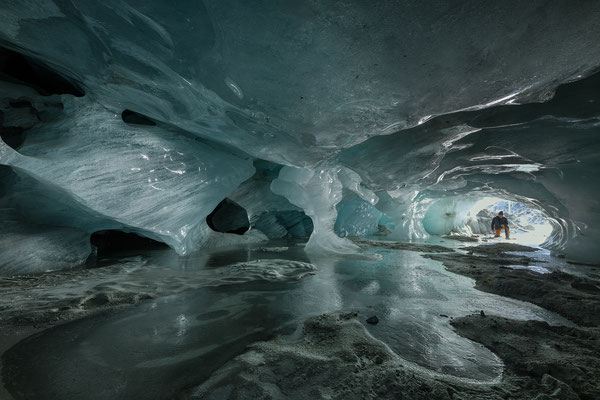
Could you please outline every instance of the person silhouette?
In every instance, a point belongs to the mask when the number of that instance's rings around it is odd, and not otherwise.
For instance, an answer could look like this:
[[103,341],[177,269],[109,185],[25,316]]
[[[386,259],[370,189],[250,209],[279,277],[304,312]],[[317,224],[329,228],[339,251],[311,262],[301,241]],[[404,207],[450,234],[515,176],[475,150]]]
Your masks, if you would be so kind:
[[501,231],[505,229],[505,235],[506,239],[510,239],[510,232],[507,218],[503,216],[503,211],[500,211],[497,216],[492,219],[491,226],[492,231],[495,233],[495,237],[500,237]]

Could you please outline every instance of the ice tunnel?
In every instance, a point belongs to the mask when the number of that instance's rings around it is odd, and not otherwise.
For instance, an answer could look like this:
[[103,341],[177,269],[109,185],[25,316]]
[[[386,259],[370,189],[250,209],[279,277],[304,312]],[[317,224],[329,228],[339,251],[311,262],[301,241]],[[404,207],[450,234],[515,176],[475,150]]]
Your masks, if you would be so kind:
[[461,196],[460,198],[448,198],[435,201],[427,210],[422,220],[423,228],[428,234],[441,236],[446,235],[461,234],[473,237],[473,235],[482,235],[487,236],[491,230],[491,220],[501,211],[511,222],[509,226],[509,234],[520,243],[535,245],[548,245],[555,244],[555,238],[552,234],[558,235],[559,228],[548,214],[532,205],[527,205],[519,202],[492,197],[470,198]]
[[[482,14],[476,5],[453,11],[441,5],[428,21],[435,27],[412,40],[405,40],[417,26],[418,5],[385,3],[376,7],[279,4],[275,7],[217,2],[184,2],[173,9],[157,3],[115,2],[100,4],[84,1],[70,7],[49,1],[38,6],[6,1],[2,9],[2,135],[4,143],[1,162],[49,191],[62,191],[56,201],[73,201],[78,208],[67,218],[59,217],[60,209],[39,199],[50,195],[40,191],[34,200],[47,216],[31,216],[21,210],[19,217],[33,224],[52,224],[91,231],[119,226],[165,242],[181,254],[199,249],[210,234],[202,219],[254,173],[251,160],[274,163],[280,174],[252,200],[262,212],[299,211],[309,215],[315,231],[324,241],[311,240],[308,248],[349,252],[355,247],[333,236],[367,235],[377,232],[379,212],[395,223],[395,236],[415,239],[437,229],[421,231],[416,197],[426,193],[428,199],[476,192],[533,199],[563,232],[556,248],[573,261],[595,263],[598,215],[596,165],[597,145],[598,53],[588,40],[596,36],[595,5],[540,7],[531,5],[517,16],[507,12],[508,5]],[[433,35],[451,37],[455,46],[429,38]],[[477,41],[469,34],[476,26],[482,39]],[[453,15],[460,15],[461,25],[449,23]],[[484,16],[506,23],[485,23]],[[536,17],[537,24],[521,23]],[[18,189],[5,188],[13,197]],[[385,200],[377,207],[380,191]],[[291,167],[305,172],[291,174]]]
[[1,6],[1,164],[5,167],[2,200],[5,217],[24,227],[42,225],[91,232],[117,228],[166,243],[181,255],[221,242],[234,243],[243,239],[214,233],[205,219],[228,196],[248,211],[249,229],[243,240],[289,236],[311,236],[307,250],[351,254],[357,247],[344,238],[390,231],[391,237],[415,240],[450,231],[432,226],[439,199],[493,196],[533,204],[548,218],[555,232],[546,244],[573,262],[598,264],[599,217],[598,182],[599,49],[593,43],[598,33],[597,4],[582,3],[573,8],[564,1],[547,7],[532,2],[515,14],[508,3],[489,10],[478,2],[457,7],[439,2],[427,16],[418,4],[383,1],[372,7],[356,4],[206,2],[186,1],[170,6],[160,2],[116,1],[105,2],[79,1],[73,4],[48,1],[29,3],[7,1]]

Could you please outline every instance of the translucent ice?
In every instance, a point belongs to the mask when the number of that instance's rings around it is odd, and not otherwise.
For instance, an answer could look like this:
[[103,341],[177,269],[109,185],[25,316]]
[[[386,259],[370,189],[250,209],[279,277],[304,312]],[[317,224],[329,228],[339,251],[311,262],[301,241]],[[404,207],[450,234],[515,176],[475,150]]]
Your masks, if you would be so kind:
[[23,221],[12,221],[2,212],[2,229],[0,233],[0,275],[39,273],[56,270],[78,267],[84,264],[91,252],[89,234],[78,229],[61,227],[45,226],[27,224]]
[[315,252],[352,253],[357,251],[358,247],[349,241],[335,235],[334,230],[337,214],[336,205],[342,200],[342,184],[338,178],[339,169],[333,168],[326,168],[315,170],[287,167],[283,167],[280,172],[278,178],[271,183],[271,190],[275,193],[285,197],[293,204],[303,209],[313,222],[314,230],[305,249]]
[[451,7],[441,1],[424,8],[421,3],[386,1],[373,8],[352,0],[347,6],[325,3],[249,3],[237,0],[169,3],[137,0],[78,1],[76,6],[50,0],[42,2],[4,1],[1,7],[0,39],[79,81],[101,104],[116,110],[127,108],[210,139],[233,145],[258,158],[299,166],[314,165],[333,148],[346,148],[374,135],[392,133],[449,112],[531,100],[548,100],[557,84],[589,73],[597,66],[599,51],[593,44],[600,33],[596,18],[599,6],[593,2],[577,5],[555,4],[540,11],[535,3],[510,2],[490,8],[488,4],[473,4],[466,7]]
[[342,204],[338,212],[335,227],[335,232],[343,237],[348,236],[367,236],[378,232],[378,228],[379,222],[383,214],[372,205],[358,197],[354,197],[352,200],[346,201]]
[[[11,188],[12,204],[20,204],[20,214],[32,223],[70,226],[90,233],[97,229],[125,229],[165,242],[182,254],[204,246],[262,237],[311,236],[308,249],[348,253],[354,246],[333,234],[337,219],[339,234],[371,233],[379,210],[396,239],[419,240],[445,230],[433,226],[447,198],[497,196],[541,210],[555,229],[545,245],[565,254],[570,261],[598,263],[599,224],[598,133],[600,75],[592,75],[600,64],[598,3],[540,5],[511,1],[494,5],[475,3],[456,8],[438,0],[425,8],[420,2],[383,1],[371,7],[354,0],[342,3],[243,2],[238,0],[165,2],[124,0],[61,2],[5,1],[0,5],[1,70],[0,133],[7,146],[0,147],[0,162],[36,183]],[[204,219],[227,196],[248,212],[250,233],[236,238],[211,233]],[[150,125],[125,124],[120,117],[125,110]],[[368,204],[368,218],[354,218],[358,199]]]
[[[14,167],[41,182],[60,190],[80,207],[72,211],[75,217],[80,213],[89,215],[91,223],[84,228],[90,231],[111,228],[115,225],[167,243],[181,254],[196,250],[210,231],[205,225],[205,218],[223,198],[255,172],[251,162],[210,145],[158,127],[138,127],[126,126],[118,115],[82,99],[65,99],[65,112],[69,117],[28,132],[27,140],[17,152],[2,143],[0,147],[0,163]],[[98,223],[98,218],[113,222]]]

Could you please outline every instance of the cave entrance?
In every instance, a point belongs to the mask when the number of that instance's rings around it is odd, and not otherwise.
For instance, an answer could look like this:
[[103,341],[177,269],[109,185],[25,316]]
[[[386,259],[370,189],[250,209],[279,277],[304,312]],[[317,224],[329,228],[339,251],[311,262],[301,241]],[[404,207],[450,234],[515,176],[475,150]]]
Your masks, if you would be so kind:
[[219,232],[243,235],[250,227],[249,218],[246,210],[238,204],[228,198],[224,198],[217,206],[212,213],[207,216],[206,220],[209,227],[213,230]]
[[[534,202],[521,202],[497,197],[473,195],[469,196],[456,196],[438,199],[429,206],[422,220],[423,227],[428,234],[437,236],[452,235],[480,237],[487,239],[493,238],[491,227],[492,218],[502,210],[509,223],[511,242],[530,245],[540,245],[548,240],[552,240],[555,222],[543,209]],[[498,240],[504,240],[503,234]]]
[[509,220],[510,233],[510,237],[520,244],[537,245],[541,245],[552,235],[553,227],[551,220],[544,211],[532,205],[510,200],[503,199],[496,197],[484,197],[474,203],[468,212],[471,222],[467,224],[471,229],[476,226],[475,230],[481,231],[473,233],[491,233],[490,227],[492,218],[497,215],[499,211],[503,211],[504,215]]

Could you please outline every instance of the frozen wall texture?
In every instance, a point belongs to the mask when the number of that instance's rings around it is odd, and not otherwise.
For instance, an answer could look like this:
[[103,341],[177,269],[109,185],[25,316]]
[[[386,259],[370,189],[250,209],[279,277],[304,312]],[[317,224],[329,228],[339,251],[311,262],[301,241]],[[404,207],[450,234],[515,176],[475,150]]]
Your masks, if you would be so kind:
[[[431,205],[446,197],[495,195],[540,209],[551,219],[556,231],[548,245],[576,262],[600,263],[599,151],[600,69],[600,3],[580,1],[469,1],[375,1],[162,1],[128,0],[24,1],[4,0],[0,5],[0,70],[1,174],[3,218],[45,237],[42,248],[64,251],[55,229],[70,229],[75,236],[105,229],[121,229],[164,242],[182,255],[208,246],[312,234],[306,249],[347,253],[357,250],[352,243],[335,235],[369,235],[386,225],[396,239],[419,239],[429,235],[422,222]],[[251,229],[243,235],[212,231],[205,219],[225,197],[246,209]],[[21,231],[16,228],[0,238],[7,243]],[[65,267],[80,264],[82,247]],[[77,240],[64,235],[74,247]]]

